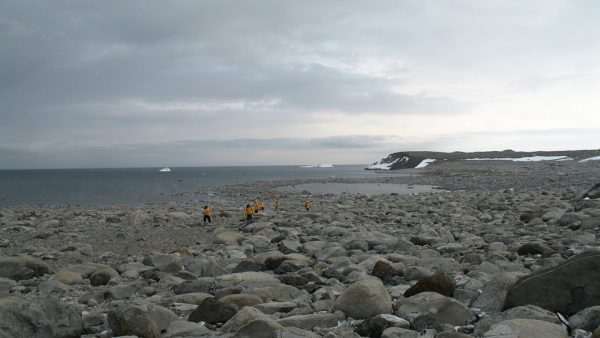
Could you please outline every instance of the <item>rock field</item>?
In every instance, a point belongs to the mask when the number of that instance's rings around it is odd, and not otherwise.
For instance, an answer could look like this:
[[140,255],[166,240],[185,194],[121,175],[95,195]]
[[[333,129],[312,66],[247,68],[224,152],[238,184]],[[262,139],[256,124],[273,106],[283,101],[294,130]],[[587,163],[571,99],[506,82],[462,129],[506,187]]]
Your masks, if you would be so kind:
[[[401,195],[395,194],[375,195],[282,193],[280,210],[274,210],[272,200],[264,198],[268,206],[249,223],[244,221],[243,206],[261,192],[276,191],[277,187],[305,182],[266,182],[220,187],[217,192],[221,202],[213,204],[213,225],[203,225],[201,206],[189,203],[102,207],[74,206],[52,207],[19,206],[0,208],[0,337],[349,337],[417,338],[600,337],[600,200],[581,198],[587,189],[600,181],[600,160],[581,163],[569,161],[548,163],[462,162],[436,163],[422,170],[402,171],[411,175],[385,174],[368,182],[434,185],[440,188],[439,192]],[[313,200],[314,208],[308,212],[302,207],[307,199]],[[364,178],[339,182],[365,182]]]

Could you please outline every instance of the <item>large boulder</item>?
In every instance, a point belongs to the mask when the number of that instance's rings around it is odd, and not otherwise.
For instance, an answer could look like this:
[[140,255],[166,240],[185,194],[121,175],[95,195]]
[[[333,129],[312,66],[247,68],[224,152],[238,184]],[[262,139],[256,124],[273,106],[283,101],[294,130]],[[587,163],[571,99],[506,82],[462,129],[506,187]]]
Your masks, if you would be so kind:
[[66,338],[73,337],[78,337],[83,333],[83,329],[81,315],[74,307],[56,299],[50,298],[25,298],[18,296],[9,296],[0,299],[0,337],[26,338],[33,337],[62,337]]
[[115,335],[135,335],[148,338],[157,338],[161,337],[161,332],[166,331],[171,322],[178,320],[178,316],[166,308],[140,300],[130,302],[117,304],[111,308],[108,314],[108,320],[110,327]]
[[392,314],[392,307],[391,298],[383,283],[378,279],[370,278],[356,282],[342,292],[335,302],[335,308],[342,311],[349,316],[356,319],[363,319],[372,317],[383,313],[388,314]]
[[600,268],[600,252],[586,252],[573,257],[553,268],[537,271],[520,279],[514,286],[509,289],[504,305],[504,309],[527,304],[533,304],[554,312],[559,312],[566,315],[571,315],[588,307],[600,304]]
[[395,314],[400,317],[407,319],[410,323],[412,328],[419,330],[430,328],[435,329],[439,331],[443,330],[445,324],[456,326],[466,325],[475,319],[475,317],[471,310],[461,303],[452,298],[446,297],[434,292],[423,292],[405,299],[400,299],[397,305],[398,309]]
[[476,308],[488,314],[493,314],[501,312],[505,302],[508,291],[518,280],[524,274],[517,272],[509,272],[498,274],[490,281],[485,284],[481,293],[472,305],[473,308]]
[[144,257],[143,264],[154,267],[160,271],[173,273],[181,270],[182,266],[181,261],[181,257],[177,254],[152,253]]
[[4,256],[0,258],[0,277],[11,279],[17,281],[37,277],[49,272],[49,268],[45,263],[38,259],[26,256],[22,257],[12,257]]

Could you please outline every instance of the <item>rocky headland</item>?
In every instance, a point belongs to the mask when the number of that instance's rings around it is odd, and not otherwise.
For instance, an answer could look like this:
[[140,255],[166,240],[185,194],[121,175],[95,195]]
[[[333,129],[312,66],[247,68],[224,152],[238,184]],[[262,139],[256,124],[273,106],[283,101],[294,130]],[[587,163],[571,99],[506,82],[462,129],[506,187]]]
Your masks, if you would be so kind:
[[[600,337],[600,256],[598,237],[600,230],[600,200],[582,198],[588,189],[600,181],[600,161],[572,161],[521,163],[490,161],[439,161],[425,169],[401,171],[403,175],[385,174],[375,179],[327,180],[333,182],[353,183],[431,185],[439,191],[409,194],[320,194],[277,190],[307,181],[263,182],[218,188],[212,225],[202,224],[201,205],[177,203],[103,207],[68,206],[48,208],[29,206],[0,208],[0,337],[387,337],[459,338],[464,337]],[[243,206],[261,194],[267,205],[250,223],[244,222]],[[280,192],[280,208],[276,211],[268,193]],[[302,205],[310,198],[315,208],[307,212]]]

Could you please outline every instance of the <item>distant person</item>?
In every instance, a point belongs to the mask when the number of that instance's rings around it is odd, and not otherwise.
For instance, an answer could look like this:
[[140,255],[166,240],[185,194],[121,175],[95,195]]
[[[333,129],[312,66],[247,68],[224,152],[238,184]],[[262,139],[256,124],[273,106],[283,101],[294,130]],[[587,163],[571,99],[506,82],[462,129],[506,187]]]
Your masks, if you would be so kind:
[[247,204],[245,208],[246,221],[251,221],[252,219],[252,215],[254,212],[253,207],[249,204]]
[[203,211],[203,216],[204,214],[203,221],[206,224],[211,224],[211,213],[212,211],[210,207],[206,206],[204,206]]
[[254,209],[254,213],[258,213],[260,209],[260,203],[258,199],[256,199],[255,198],[253,207]]
[[310,209],[311,209],[313,205],[311,200],[307,200],[304,206],[306,210],[306,211],[310,211]]
[[276,198],[275,201],[274,206],[276,211],[277,210],[278,210],[280,205],[279,198]]

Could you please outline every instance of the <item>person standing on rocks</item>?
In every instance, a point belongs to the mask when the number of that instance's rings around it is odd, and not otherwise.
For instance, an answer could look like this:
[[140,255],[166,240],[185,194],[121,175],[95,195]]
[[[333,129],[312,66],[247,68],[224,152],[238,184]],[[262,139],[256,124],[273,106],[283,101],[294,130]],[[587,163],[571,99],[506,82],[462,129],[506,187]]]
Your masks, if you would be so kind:
[[250,204],[247,204],[245,208],[246,221],[251,221],[252,219],[252,214],[255,212]]
[[206,206],[204,206],[203,211],[203,216],[204,214],[203,221],[206,224],[212,224],[211,221],[211,213],[212,211],[210,207]]
[[304,206],[306,209],[306,211],[310,211],[310,209],[311,209],[313,205],[311,200],[307,200]]
[[275,210],[278,210],[280,205],[279,198],[276,197],[275,200],[274,206]]
[[258,199],[255,199],[254,202],[254,213],[258,213],[260,209],[260,203]]

